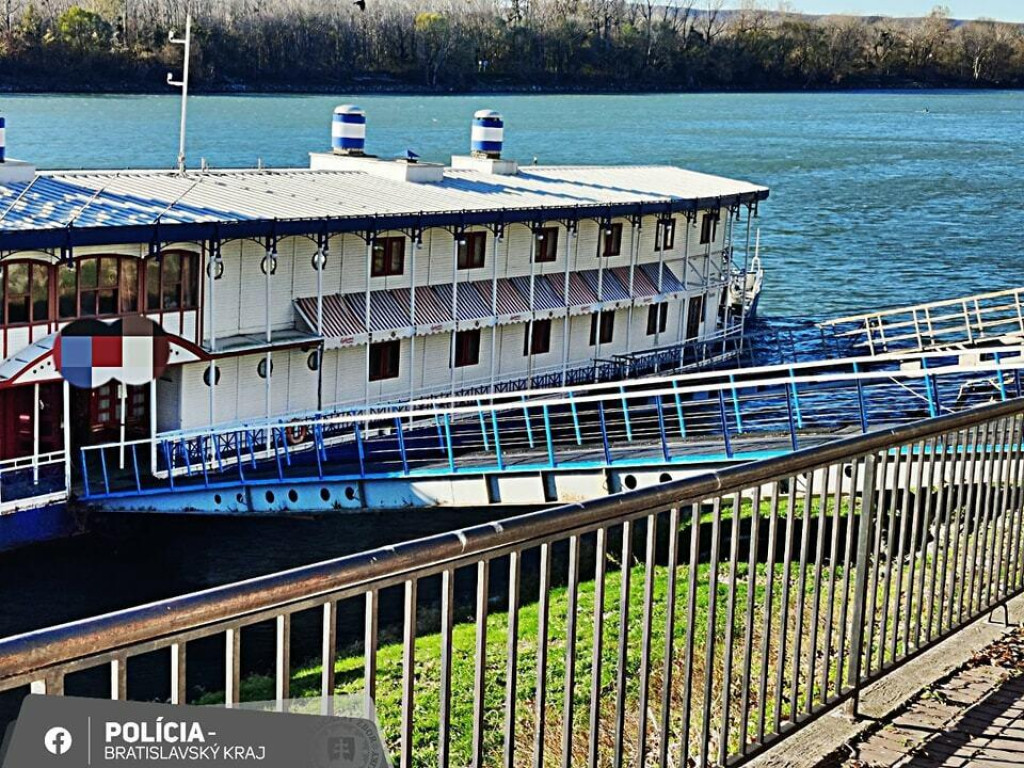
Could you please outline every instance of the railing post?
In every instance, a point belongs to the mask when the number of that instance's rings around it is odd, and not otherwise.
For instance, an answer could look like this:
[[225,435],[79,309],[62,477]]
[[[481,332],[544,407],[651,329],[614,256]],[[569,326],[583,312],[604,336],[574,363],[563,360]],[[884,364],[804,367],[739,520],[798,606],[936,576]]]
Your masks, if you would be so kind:
[[858,715],[859,695],[863,648],[865,621],[871,621],[873,617],[865,617],[868,587],[868,559],[871,547],[872,524],[875,512],[875,480],[876,456],[872,454],[866,457],[864,462],[861,511],[859,516],[854,587],[850,634],[850,648],[847,679],[853,692],[845,707],[846,715],[855,719]]

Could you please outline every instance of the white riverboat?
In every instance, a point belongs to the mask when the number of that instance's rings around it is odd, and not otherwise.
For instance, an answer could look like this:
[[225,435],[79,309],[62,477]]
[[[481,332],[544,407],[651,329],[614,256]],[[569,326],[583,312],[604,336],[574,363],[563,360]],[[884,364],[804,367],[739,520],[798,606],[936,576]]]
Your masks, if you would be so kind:
[[[504,125],[498,113],[481,110],[473,118],[470,154],[453,156],[449,165],[368,155],[364,111],[345,105],[334,112],[331,151],[311,152],[309,169],[50,171],[9,159],[0,165],[0,238],[3,334],[0,343],[0,512],[10,515],[63,504],[75,482],[77,459],[88,446],[154,440],[157,435],[264,420],[287,420],[426,397],[564,386],[704,365],[734,356],[761,284],[759,261],[751,249],[752,220],[769,191],[763,186],[665,166],[524,166],[502,156]],[[159,376],[143,384],[126,384],[115,377],[88,389],[68,386],[53,351],[64,326],[85,317],[111,324],[140,314],[154,321],[170,343],[169,363]],[[15,539],[50,535],[29,524]],[[59,478],[42,483],[47,469]]]

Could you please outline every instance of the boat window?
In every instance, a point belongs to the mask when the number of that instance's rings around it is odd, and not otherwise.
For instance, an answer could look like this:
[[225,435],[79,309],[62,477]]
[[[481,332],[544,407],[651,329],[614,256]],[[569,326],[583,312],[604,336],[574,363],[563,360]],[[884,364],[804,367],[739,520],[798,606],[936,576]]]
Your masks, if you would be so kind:
[[601,255],[605,257],[611,257],[620,255],[621,251],[623,227],[622,223],[613,223],[605,226],[603,233]]
[[463,234],[462,238],[459,242],[457,264],[458,269],[471,269],[482,268],[485,264],[486,232],[468,232]]
[[391,341],[381,342],[371,344],[369,350],[369,362],[368,377],[369,381],[374,381],[397,378],[399,374],[399,366],[401,346],[400,339]]
[[146,277],[147,311],[162,311],[195,309],[197,305],[198,282],[197,255],[189,252],[168,251],[161,254],[160,258],[151,259],[147,262]]
[[557,260],[558,227],[545,227],[538,230],[535,236],[536,240],[534,256],[534,261],[538,263],[545,262],[553,262]]
[[719,220],[719,214],[715,212],[708,212],[703,215],[701,229],[700,244],[708,244],[714,242],[717,238],[717,232]]
[[647,321],[646,335],[651,336],[656,334],[665,332],[667,325],[668,303],[657,303],[649,306]]
[[675,219],[664,219],[659,222],[658,232],[656,236],[655,247],[655,251],[666,250],[672,250],[675,246],[675,240],[676,224]]
[[703,321],[705,304],[704,303],[704,296],[700,295],[690,299],[687,309],[686,341],[696,340],[698,338]]
[[50,320],[50,299],[49,295],[50,273],[50,266],[44,263],[26,262],[4,262],[3,269],[4,321],[8,324],[42,322]]
[[75,265],[61,265],[58,270],[58,312],[62,319],[78,317],[105,316],[138,312],[139,282],[137,259],[129,257],[105,256],[80,259]]
[[480,350],[480,329],[475,329],[457,332],[454,336],[454,367],[460,367],[473,366],[479,364]]
[[385,237],[376,239],[373,244],[371,267],[371,277],[402,275],[404,271],[404,261],[405,237]]
[[613,310],[610,310],[591,315],[591,324],[589,342],[589,346],[594,346],[598,343],[610,343],[613,339],[615,314]]
[[543,354],[550,352],[551,338],[551,319],[535,320],[527,329],[524,338],[524,348],[523,352],[524,356]]

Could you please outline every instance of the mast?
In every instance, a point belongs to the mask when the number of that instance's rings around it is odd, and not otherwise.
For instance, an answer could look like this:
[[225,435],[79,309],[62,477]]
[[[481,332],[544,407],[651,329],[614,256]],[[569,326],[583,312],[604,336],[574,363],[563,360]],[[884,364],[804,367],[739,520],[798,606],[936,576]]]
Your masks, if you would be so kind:
[[167,83],[181,89],[180,124],[179,131],[179,147],[177,159],[177,169],[179,173],[184,174],[186,169],[185,158],[186,125],[187,121],[187,104],[189,77],[191,26],[191,4],[189,3],[186,10],[186,22],[184,38],[175,38],[173,30],[169,35],[169,43],[183,46],[183,64],[182,77],[181,81],[174,81],[172,72],[167,74]]

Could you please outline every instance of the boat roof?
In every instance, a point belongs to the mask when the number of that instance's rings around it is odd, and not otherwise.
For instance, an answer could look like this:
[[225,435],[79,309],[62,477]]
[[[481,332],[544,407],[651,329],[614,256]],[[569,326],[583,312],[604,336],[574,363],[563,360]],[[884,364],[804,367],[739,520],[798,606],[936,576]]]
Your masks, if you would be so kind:
[[249,237],[444,226],[467,226],[483,223],[613,217],[755,203],[768,197],[767,187],[669,166],[524,166],[515,175],[498,175],[470,169],[444,168],[442,181],[429,183],[401,181],[358,170],[263,169],[190,171],[185,173],[164,170],[64,171],[39,172],[32,181],[0,185],[0,250],[69,247],[76,245]]

